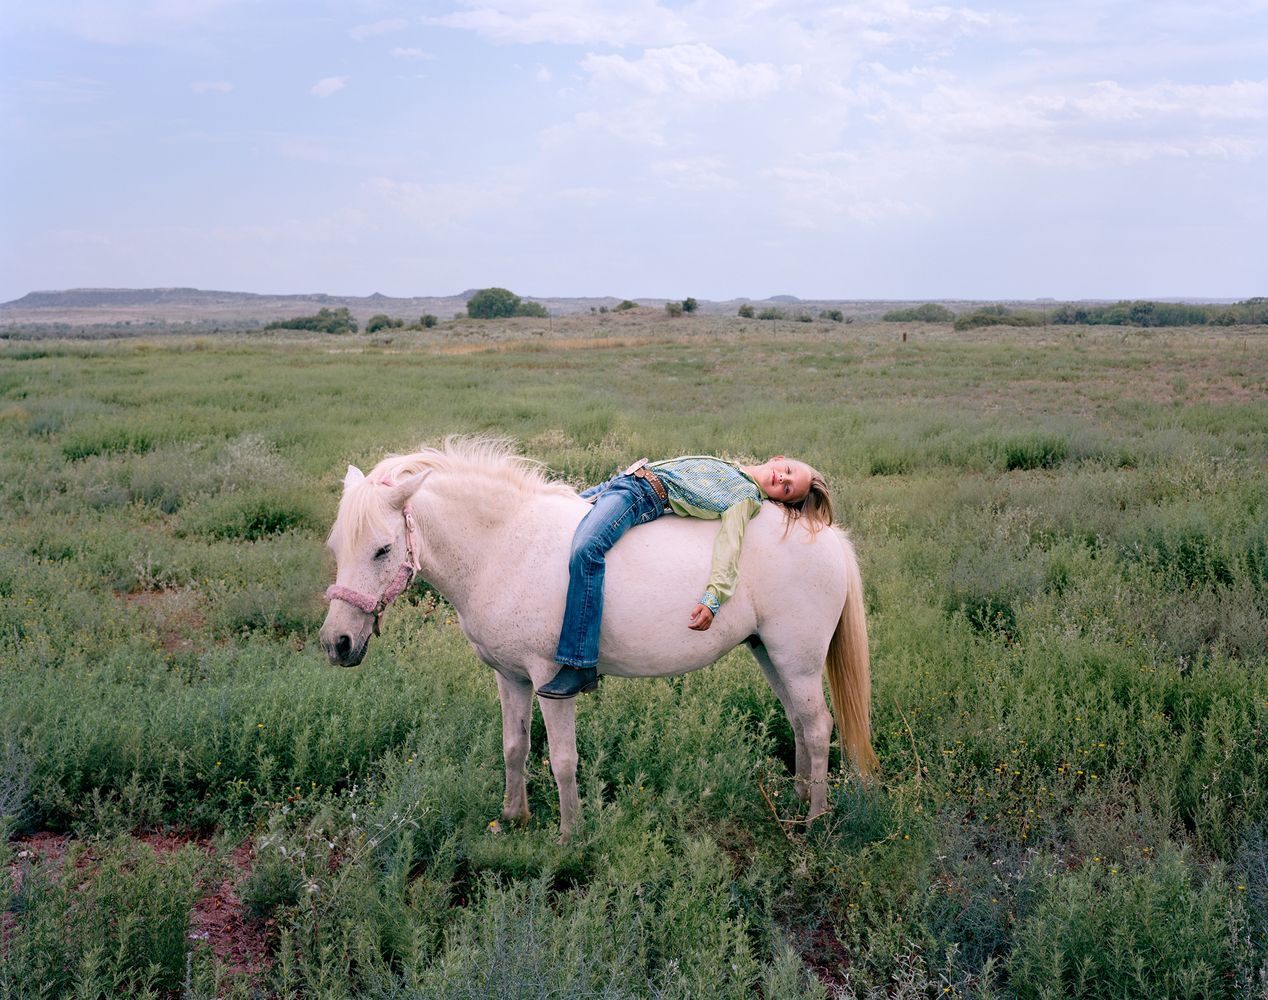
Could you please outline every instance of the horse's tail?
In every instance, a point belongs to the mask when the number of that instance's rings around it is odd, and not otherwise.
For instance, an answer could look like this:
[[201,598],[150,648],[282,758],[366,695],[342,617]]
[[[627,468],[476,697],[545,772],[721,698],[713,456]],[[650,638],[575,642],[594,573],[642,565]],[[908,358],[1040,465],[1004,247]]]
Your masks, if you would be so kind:
[[834,713],[842,735],[843,752],[848,749],[862,776],[868,778],[879,772],[879,764],[871,745],[870,713],[871,689],[868,643],[863,601],[862,580],[854,550],[847,537],[841,534],[847,581],[846,601],[829,646],[825,666]]

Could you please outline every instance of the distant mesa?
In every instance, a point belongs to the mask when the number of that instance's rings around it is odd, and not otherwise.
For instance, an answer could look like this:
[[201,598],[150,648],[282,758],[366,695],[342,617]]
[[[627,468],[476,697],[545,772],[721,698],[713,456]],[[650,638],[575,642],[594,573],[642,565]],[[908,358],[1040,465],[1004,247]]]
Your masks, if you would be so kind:
[[798,296],[783,294],[769,297],[768,301],[786,303],[796,303],[802,301]]
[[220,299],[233,293],[205,292],[194,288],[177,287],[170,288],[136,289],[104,288],[80,288],[61,291],[35,291],[3,305],[18,308],[79,308],[103,306],[139,306],[178,302],[207,302]]

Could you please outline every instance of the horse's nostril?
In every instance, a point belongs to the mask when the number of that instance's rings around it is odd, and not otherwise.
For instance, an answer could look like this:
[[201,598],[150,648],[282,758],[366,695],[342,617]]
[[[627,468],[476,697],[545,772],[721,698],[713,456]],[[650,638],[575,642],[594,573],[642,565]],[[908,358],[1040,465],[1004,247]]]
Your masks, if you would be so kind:
[[337,639],[335,645],[335,651],[337,656],[341,658],[347,657],[351,650],[352,644],[350,636],[346,634],[342,634]]

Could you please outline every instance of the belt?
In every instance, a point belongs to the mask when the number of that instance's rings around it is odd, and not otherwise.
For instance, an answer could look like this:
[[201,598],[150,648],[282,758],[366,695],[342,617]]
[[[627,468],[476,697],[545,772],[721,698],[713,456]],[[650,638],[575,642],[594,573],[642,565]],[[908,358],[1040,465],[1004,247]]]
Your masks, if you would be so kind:
[[637,470],[632,474],[637,478],[643,479],[649,483],[662,503],[668,503],[667,490],[660,478],[644,465]]
[[625,471],[624,475],[630,475],[644,480],[649,483],[662,503],[668,504],[667,490],[660,478],[647,466],[647,459],[641,459]]

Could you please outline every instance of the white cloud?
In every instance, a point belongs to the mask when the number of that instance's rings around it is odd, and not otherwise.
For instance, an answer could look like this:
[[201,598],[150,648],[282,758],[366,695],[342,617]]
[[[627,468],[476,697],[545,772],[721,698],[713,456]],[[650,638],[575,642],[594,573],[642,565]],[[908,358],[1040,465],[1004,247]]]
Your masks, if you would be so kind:
[[397,180],[376,175],[365,182],[364,188],[393,218],[404,219],[419,225],[433,228],[458,226],[478,217],[493,217],[515,207],[524,196],[523,186],[506,180],[491,180],[485,183],[464,181],[444,181],[429,183]]
[[760,172],[761,177],[770,187],[762,196],[771,199],[785,222],[801,229],[834,231],[844,222],[870,226],[913,215],[920,210],[921,191],[925,188],[913,174],[909,156],[904,149],[895,156],[893,151],[870,151],[867,157],[843,153],[798,158],[794,161],[775,165]]
[[427,24],[469,30],[500,43],[590,45],[600,44],[612,46],[666,44],[685,40],[688,36],[687,21],[682,15],[651,0],[633,0],[621,4],[605,3],[601,0],[505,0],[495,5],[482,5],[477,1],[464,4],[470,9],[425,19]]
[[539,65],[534,73],[534,78],[537,82],[544,83],[548,82],[554,77],[549,68],[543,65]]
[[684,190],[717,192],[737,190],[740,186],[736,180],[725,171],[726,164],[721,158],[700,156],[681,159],[653,161],[650,165],[651,172],[665,181],[668,186]]
[[1078,166],[1106,163],[1133,163],[1156,157],[1211,157],[1243,160],[1260,154],[1268,141],[1262,123],[1268,119],[1268,80],[1212,84],[1158,83],[1133,87],[1106,80],[1074,85],[1067,91],[998,91],[963,83],[939,83],[905,105],[890,100],[886,113],[909,132],[946,143],[988,146],[995,155],[1038,156],[1049,162]]
[[21,85],[21,92],[23,97],[37,104],[67,105],[92,103],[98,101],[105,91],[102,81],[83,77],[67,77],[53,80],[24,80]]
[[320,98],[326,98],[346,87],[349,77],[344,76],[322,78],[309,89],[311,94]]
[[429,60],[434,59],[434,55],[426,50],[414,47],[396,47],[391,50],[391,55],[398,58],[405,58],[423,60]]
[[231,92],[234,89],[232,83],[225,81],[195,81],[190,84],[191,89],[196,93],[202,94],[209,93],[218,93],[222,94]]
[[126,45],[145,44],[168,45],[188,31],[203,32],[213,30],[225,20],[225,8],[234,5],[238,0],[139,0],[70,0],[70,2],[15,5],[5,11],[6,27],[10,29],[25,23],[41,26],[49,26],[93,43],[105,45]]
[[192,227],[184,231],[193,236],[201,235],[215,243],[231,245],[250,246],[262,244],[295,246],[321,244],[347,244],[351,233],[366,225],[367,219],[363,212],[353,208],[345,208],[331,214],[299,219],[284,219],[275,223],[260,223],[214,226],[200,234]]
[[349,36],[356,41],[360,42],[372,37],[401,30],[407,26],[408,22],[402,18],[391,18],[370,23],[357,25],[349,30]]
[[1237,81],[1229,84],[1201,85],[1164,83],[1138,88],[1127,88],[1114,81],[1099,81],[1091,84],[1087,96],[1071,98],[1062,104],[1092,120],[1122,122],[1176,116],[1185,118],[1262,120],[1268,118],[1268,80],[1256,81]]
[[641,105],[625,108],[614,108],[609,110],[580,112],[569,122],[550,126],[541,132],[542,144],[549,148],[565,146],[578,141],[587,142],[596,134],[609,135],[626,142],[653,147],[666,146],[665,128],[660,117]]
[[617,192],[609,188],[596,186],[582,186],[562,189],[557,192],[557,196],[563,201],[577,203],[587,208],[594,208],[617,197]]
[[588,55],[581,65],[595,83],[626,87],[650,95],[672,94],[707,100],[751,99],[774,93],[786,81],[798,77],[800,69],[796,66],[778,68],[768,63],[739,64],[706,44],[690,44],[648,50],[636,61],[617,55]]

